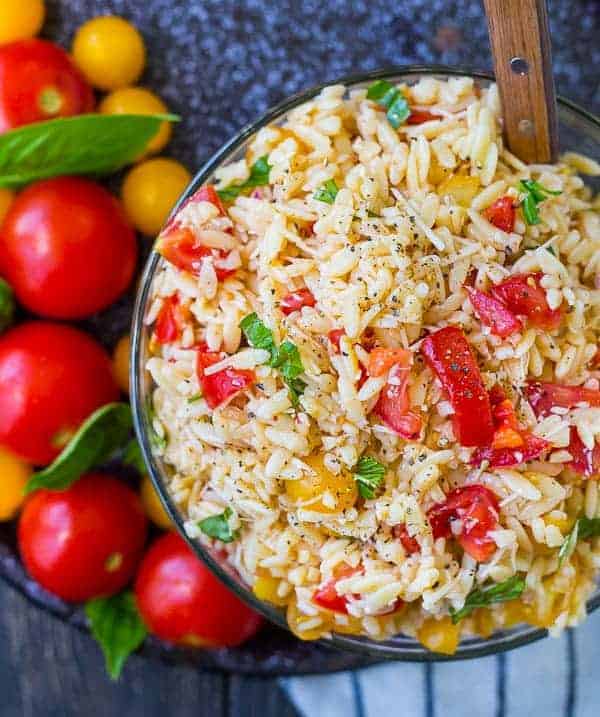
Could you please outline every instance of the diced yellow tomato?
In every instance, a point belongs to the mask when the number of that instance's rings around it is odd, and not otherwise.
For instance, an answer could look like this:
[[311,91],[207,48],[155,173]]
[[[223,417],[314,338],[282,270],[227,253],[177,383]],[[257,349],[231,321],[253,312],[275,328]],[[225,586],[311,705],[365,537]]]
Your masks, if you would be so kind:
[[480,185],[478,177],[457,174],[447,178],[441,183],[437,190],[438,194],[442,196],[450,196],[456,204],[466,208],[470,207],[472,201],[479,191]]
[[32,472],[31,467],[15,456],[6,449],[0,446],[0,521],[4,521],[12,519],[16,514],[24,499],[24,488]]
[[[350,472],[343,470],[337,475],[328,471],[324,464],[322,455],[314,455],[303,460],[313,469],[314,473],[310,475],[305,474],[299,479],[286,481],[286,492],[288,497],[296,503],[300,504],[308,510],[324,513],[334,513],[351,508],[355,503],[358,496],[356,484]],[[323,502],[322,497],[326,491],[335,499],[335,507],[331,507]]]
[[460,624],[454,625],[450,617],[446,616],[439,620],[432,618],[426,619],[417,632],[417,640],[431,651],[449,655],[454,654],[458,646],[460,639]]
[[428,175],[428,181],[434,185],[438,185],[444,181],[448,176],[451,170],[445,168],[440,165],[434,154],[431,157]]
[[477,634],[484,638],[488,638],[493,633],[496,628],[496,625],[493,612],[489,609],[485,608],[481,608],[474,611],[473,616],[474,628]]
[[121,338],[116,345],[113,354],[112,366],[113,370],[113,375],[118,386],[125,393],[129,393],[129,362],[130,340],[130,336],[126,335]]
[[293,601],[288,604],[286,615],[288,625],[292,633],[301,640],[312,640],[319,639],[325,632],[329,631],[332,627],[330,618],[322,613],[321,614],[322,621],[320,625],[316,627],[302,630],[302,625],[315,619],[311,616],[302,615],[299,611],[296,602]]
[[146,513],[153,523],[158,527],[165,530],[169,530],[173,529],[173,525],[161,502],[149,476],[145,475],[142,480],[140,488],[140,497]]
[[278,595],[277,590],[280,583],[280,579],[270,576],[259,576],[255,581],[252,589],[254,594],[258,599],[266,601],[278,606],[284,606],[287,602],[286,598]]

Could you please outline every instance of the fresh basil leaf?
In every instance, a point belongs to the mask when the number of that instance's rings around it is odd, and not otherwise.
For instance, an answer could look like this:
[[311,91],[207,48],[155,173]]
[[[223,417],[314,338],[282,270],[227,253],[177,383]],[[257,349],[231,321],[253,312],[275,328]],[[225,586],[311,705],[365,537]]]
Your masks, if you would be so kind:
[[0,134],[0,187],[19,188],[33,181],[61,175],[87,175],[100,176],[109,174],[139,158],[149,142],[156,134],[164,121],[179,121],[176,115],[119,115],[89,114],[34,123]]
[[89,469],[107,459],[118,449],[123,447],[129,438],[132,426],[132,419],[130,405],[123,403],[111,403],[100,408],[88,417],[52,464],[33,475],[26,485],[25,492],[30,493],[41,488],[53,490],[65,490]]
[[198,401],[202,398],[202,393],[197,393],[187,399],[187,403],[190,404],[194,403]]
[[391,83],[385,80],[377,80],[368,87],[366,98],[382,104],[382,101],[389,93],[395,89]]
[[230,525],[230,520],[233,514],[231,508],[226,508],[223,513],[206,518],[198,522],[198,526],[203,533],[212,538],[220,540],[221,542],[228,543],[232,542],[239,537],[239,530],[233,530]]
[[376,102],[387,110],[387,118],[390,124],[396,129],[401,125],[406,122],[411,113],[408,101],[403,92],[385,80],[379,80],[372,84],[368,89],[367,94],[367,98]]
[[411,113],[409,105],[407,100],[403,93],[398,90],[398,94],[389,107],[386,115],[390,124],[396,129],[406,122]]
[[380,463],[375,459],[369,456],[362,456],[354,467],[353,472],[354,477],[358,485],[359,493],[363,498],[370,499],[374,497],[376,491],[384,480],[385,472],[385,466]]
[[129,591],[124,592],[107,598],[98,598],[88,601],[85,607],[85,612],[89,622],[92,634],[100,646],[104,655],[107,671],[112,680],[117,680],[129,655],[141,645],[147,635],[147,630],[138,612],[133,593]]
[[525,219],[528,225],[532,225],[539,224],[541,220],[540,219],[535,200],[531,194],[527,194],[524,198],[522,202],[522,206]]
[[233,184],[223,189],[217,190],[217,193],[222,200],[227,201],[233,201],[241,193],[247,190],[255,187],[268,185],[271,167],[268,162],[268,155],[264,155],[253,164],[250,169],[250,174],[248,178],[245,182],[238,184]]
[[468,594],[465,600],[464,606],[459,610],[449,609],[453,624],[457,624],[461,620],[471,614],[474,609],[481,607],[488,607],[494,603],[504,602],[516,599],[521,596],[525,588],[525,580],[521,576],[515,575],[502,582],[496,584],[490,587],[475,589]]
[[579,539],[585,539],[592,537],[600,536],[600,518],[589,519],[586,516],[578,519],[578,535]]
[[130,465],[138,471],[141,475],[145,475],[148,472],[146,466],[139,443],[136,438],[132,438],[126,446],[123,453],[122,460],[126,465]]
[[255,348],[266,350],[273,354],[276,348],[273,336],[273,332],[268,328],[255,312],[247,316],[240,322],[239,326],[243,332],[249,344]]
[[11,287],[4,279],[0,278],[0,333],[10,326],[14,318],[15,306],[14,295]]
[[526,222],[530,225],[540,224],[540,219],[537,207],[539,203],[545,200],[548,195],[558,196],[563,192],[550,190],[545,187],[535,180],[528,180],[526,179],[519,182],[519,189],[526,194],[521,204]]
[[148,420],[149,430],[149,439],[152,447],[155,451],[162,452],[167,447],[167,443],[166,439],[158,434],[155,430],[153,424],[156,415],[152,403],[152,399],[148,395],[145,405]]
[[315,192],[314,197],[316,200],[324,202],[329,204],[333,204],[337,195],[339,190],[336,183],[333,179],[328,180]]
[[600,518],[590,519],[586,517],[581,517],[575,523],[572,530],[563,542],[559,550],[558,556],[559,560],[559,566],[572,555],[575,550],[578,540],[583,540],[591,537],[600,536]]

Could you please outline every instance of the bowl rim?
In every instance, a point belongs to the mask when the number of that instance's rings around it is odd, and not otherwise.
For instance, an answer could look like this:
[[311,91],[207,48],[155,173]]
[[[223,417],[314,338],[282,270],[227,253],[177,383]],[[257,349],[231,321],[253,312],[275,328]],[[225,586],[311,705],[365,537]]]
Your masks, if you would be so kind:
[[[275,624],[291,632],[283,611],[267,602],[257,599],[250,589],[242,587],[210,554],[202,545],[188,536],[185,530],[183,517],[162,481],[163,472],[153,453],[149,433],[146,428],[147,411],[143,403],[145,372],[140,364],[144,329],[143,319],[154,275],[161,258],[153,249],[141,275],[134,308],[131,334],[130,369],[131,402],[135,432],[152,482],[166,511],[177,530],[194,552],[222,582],[244,602]],[[490,82],[495,79],[492,73],[461,66],[429,65],[420,64],[394,66],[344,76],[312,86],[288,97],[270,108],[256,120],[245,125],[201,166],[171,211],[173,217],[181,206],[222,163],[225,158],[242,146],[249,137],[287,112],[317,95],[323,88],[336,84],[342,84],[348,87],[379,79],[408,78],[425,75],[466,76]],[[445,655],[429,651],[412,638],[405,636],[407,644],[394,646],[387,641],[378,642],[363,636],[345,636],[337,633],[317,641],[321,644],[384,659],[415,662],[443,662],[470,659],[500,653],[534,642],[548,635],[547,629],[528,626],[523,629],[518,627],[498,632],[495,637],[486,638],[472,637],[462,640],[454,655]],[[600,129],[600,118],[568,99],[558,96],[558,105],[564,107]],[[600,606],[600,590],[587,601],[588,614]]]

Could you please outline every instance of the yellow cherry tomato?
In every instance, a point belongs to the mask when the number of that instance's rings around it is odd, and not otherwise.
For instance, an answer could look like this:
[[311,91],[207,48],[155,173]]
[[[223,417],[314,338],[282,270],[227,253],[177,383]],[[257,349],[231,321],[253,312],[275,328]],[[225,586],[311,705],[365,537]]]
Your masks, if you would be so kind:
[[129,363],[130,339],[130,335],[124,335],[117,343],[113,352],[112,367],[115,380],[120,389],[125,393],[129,393]]
[[0,446],[0,521],[4,521],[9,520],[14,517],[24,499],[24,488],[32,472],[28,465],[4,448]]
[[142,37],[136,28],[124,19],[117,16],[101,16],[84,23],[76,33],[72,49],[73,58],[77,66],[92,85],[103,90],[114,90],[136,83],[144,69],[146,52]]
[[140,489],[140,497],[146,513],[155,525],[164,530],[173,530],[173,525],[162,504],[149,476],[145,475],[143,477]]
[[122,189],[122,198],[125,211],[132,224],[142,233],[149,236],[156,236],[161,230],[177,200],[191,180],[191,175],[185,167],[174,160],[163,158],[146,160],[130,170],[124,181]]
[[15,195],[12,191],[5,189],[0,188],[0,224],[2,223],[15,197]]
[[[291,500],[308,510],[323,513],[333,513],[349,509],[355,504],[358,494],[356,483],[349,471],[343,471],[336,475],[326,469],[322,455],[313,455],[303,460],[315,471],[311,474],[305,474],[299,479],[286,481],[286,493]],[[326,500],[324,493],[328,496]]]
[[451,655],[456,651],[460,640],[460,627],[458,624],[454,625],[450,617],[444,617],[439,620],[432,618],[427,618],[417,632],[417,638],[425,647],[434,652]]
[[34,37],[40,30],[44,21],[45,9],[43,0],[0,0],[0,44]]
[[263,601],[267,601],[278,606],[283,606],[287,604],[287,598],[279,596],[277,591],[281,580],[270,575],[268,576],[261,576],[257,577],[252,588],[253,592],[257,598]]
[[[139,87],[130,87],[116,90],[104,98],[99,106],[99,112],[106,114],[163,114],[168,113],[168,108],[160,98],[149,90]],[[146,149],[146,153],[155,153],[161,150],[169,141],[171,134],[171,123],[163,122],[155,136],[149,142]]]

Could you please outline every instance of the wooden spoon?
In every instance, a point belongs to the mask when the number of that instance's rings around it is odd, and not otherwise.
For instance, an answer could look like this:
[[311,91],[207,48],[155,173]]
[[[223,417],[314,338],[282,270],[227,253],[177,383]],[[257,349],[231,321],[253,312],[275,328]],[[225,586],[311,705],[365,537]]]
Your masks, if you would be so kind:
[[484,0],[487,15],[495,72],[503,108],[505,137],[508,148],[523,161],[529,163],[546,163],[555,161],[558,149],[558,134],[555,91],[552,72],[550,42],[547,11],[545,0]]

